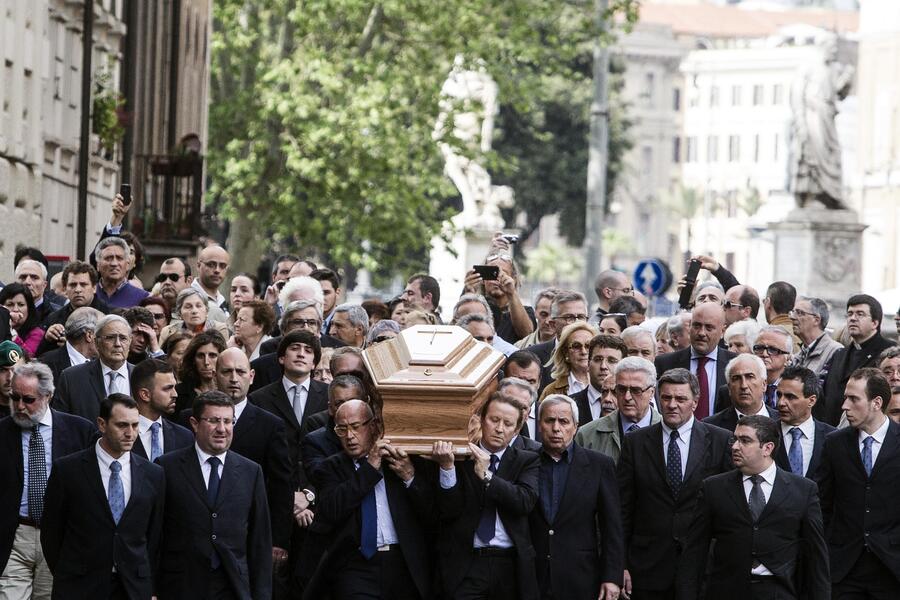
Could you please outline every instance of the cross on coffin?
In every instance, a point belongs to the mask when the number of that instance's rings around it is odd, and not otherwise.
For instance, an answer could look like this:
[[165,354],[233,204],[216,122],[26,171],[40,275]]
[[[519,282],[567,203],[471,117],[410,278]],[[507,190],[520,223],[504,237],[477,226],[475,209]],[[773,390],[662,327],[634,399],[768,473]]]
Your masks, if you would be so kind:
[[431,346],[435,340],[437,334],[451,334],[453,331],[443,330],[439,330],[435,329],[431,331],[423,330],[419,330],[415,333],[422,334],[431,334],[432,336],[429,342]]

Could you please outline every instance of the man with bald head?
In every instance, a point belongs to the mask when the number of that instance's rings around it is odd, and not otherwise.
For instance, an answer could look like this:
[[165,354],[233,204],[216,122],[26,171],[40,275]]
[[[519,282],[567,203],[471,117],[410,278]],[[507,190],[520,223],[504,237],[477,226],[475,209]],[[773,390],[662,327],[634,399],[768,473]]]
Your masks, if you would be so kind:
[[610,302],[623,295],[633,295],[634,291],[627,275],[619,271],[609,269],[600,273],[595,280],[595,290],[598,300],[598,307],[593,322],[598,322],[610,311]]
[[725,325],[725,312],[721,305],[711,302],[697,304],[691,314],[690,333],[690,347],[681,350],[657,356],[654,362],[657,370],[660,375],[673,368],[686,368],[698,378],[700,389],[694,417],[701,419],[713,414],[716,403],[716,391],[720,385],[726,381],[725,370],[727,364],[737,355],[719,347],[719,342],[723,334]]
[[218,308],[227,313],[228,309],[227,298],[220,293],[219,289],[225,279],[230,263],[230,255],[225,249],[218,245],[212,245],[205,248],[200,252],[198,260],[198,276],[190,285],[201,291],[207,299],[208,304],[210,308]]
[[737,285],[728,289],[725,294],[725,306],[726,325],[730,325],[741,320],[756,319],[760,308],[760,301],[758,293],[754,288],[746,285]]

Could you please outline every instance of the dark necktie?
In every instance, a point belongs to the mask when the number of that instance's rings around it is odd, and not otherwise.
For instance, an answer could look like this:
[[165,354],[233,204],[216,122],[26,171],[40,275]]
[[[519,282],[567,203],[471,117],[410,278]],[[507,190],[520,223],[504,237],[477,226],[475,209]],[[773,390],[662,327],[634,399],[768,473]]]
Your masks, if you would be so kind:
[[792,427],[789,431],[792,437],[791,445],[788,456],[789,463],[792,473],[803,476],[803,452],[801,444],[802,431],[797,427]]
[[757,474],[750,477],[752,483],[752,487],[749,496],[749,507],[754,523],[758,521],[765,507],[766,501],[761,488],[762,476]]
[[709,400],[710,396],[709,383],[705,367],[710,358],[704,356],[698,358],[697,370],[696,375],[699,383],[700,391],[699,401],[695,413],[695,417],[701,420],[709,415]]
[[634,432],[640,429],[640,425],[636,423],[632,423],[626,430],[626,434],[629,434]]
[[219,465],[222,463],[218,457],[212,456],[207,461],[210,466],[210,471],[207,494],[207,501],[209,506],[211,507],[215,506],[220,484]]
[[[496,508],[494,504],[485,498],[482,514],[476,532],[477,537],[486,545],[494,538],[496,523]],[[491,453],[489,470],[493,473],[496,474],[499,463],[499,458],[495,455]]]
[[370,559],[377,553],[377,506],[374,486],[364,498],[361,507],[361,538],[360,551],[364,558]]
[[765,402],[768,407],[774,409],[776,406],[776,398],[777,384],[768,384],[767,387],[765,397]]
[[42,518],[44,498],[48,478],[43,439],[39,432],[39,425],[35,424],[32,428],[29,442],[28,465],[29,469],[28,478],[28,511],[29,517],[39,524]]
[[867,476],[870,476],[873,468],[872,445],[875,437],[869,436],[863,440],[862,460]]
[[673,430],[670,435],[667,453],[667,461],[666,470],[667,480],[674,497],[677,497],[682,483],[683,476],[682,472],[680,448],[678,444],[679,434],[678,430]]

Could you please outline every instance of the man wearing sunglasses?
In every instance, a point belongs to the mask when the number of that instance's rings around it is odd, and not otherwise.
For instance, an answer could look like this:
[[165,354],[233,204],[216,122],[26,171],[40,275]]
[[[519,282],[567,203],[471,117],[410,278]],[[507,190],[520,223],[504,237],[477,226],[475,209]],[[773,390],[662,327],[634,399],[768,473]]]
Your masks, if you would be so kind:
[[191,275],[191,267],[179,258],[174,257],[167,259],[161,264],[159,272],[155,279],[156,283],[160,284],[159,294],[169,307],[170,311],[174,311],[178,294],[192,283],[193,279]]
[[50,409],[49,404],[54,390],[53,375],[49,367],[39,362],[19,362],[13,369],[10,399],[12,416],[0,421],[0,442],[5,458],[0,465],[0,509],[0,597],[50,599],[52,577],[44,559],[39,537],[45,492],[53,461],[91,446],[96,432],[94,425],[85,419]]

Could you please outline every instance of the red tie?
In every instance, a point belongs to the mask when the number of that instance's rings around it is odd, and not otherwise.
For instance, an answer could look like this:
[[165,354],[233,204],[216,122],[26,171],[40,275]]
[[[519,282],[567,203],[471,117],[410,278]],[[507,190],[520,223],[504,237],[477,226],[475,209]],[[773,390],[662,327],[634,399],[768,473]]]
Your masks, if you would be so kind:
[[697,419],[701,420],[709,415],[709,384],[705,366],[709,360],[706,356],[697,358],[698,362],[696,374],[699,382],[700,394],[699,401],[694,414]]

